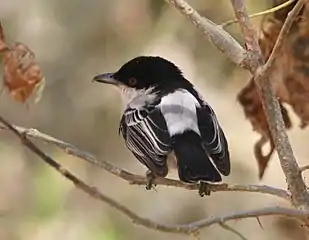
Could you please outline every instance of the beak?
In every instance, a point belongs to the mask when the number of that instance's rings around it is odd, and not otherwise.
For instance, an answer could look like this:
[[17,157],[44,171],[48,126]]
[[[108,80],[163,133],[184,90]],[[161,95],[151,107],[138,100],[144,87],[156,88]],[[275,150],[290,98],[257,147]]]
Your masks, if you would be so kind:
[[94,77],[93,80],[94,81],[102,83],[117,85],[118,85],[119,82],[114,78],[114,73],[103,73],[105,74],[101,74]]

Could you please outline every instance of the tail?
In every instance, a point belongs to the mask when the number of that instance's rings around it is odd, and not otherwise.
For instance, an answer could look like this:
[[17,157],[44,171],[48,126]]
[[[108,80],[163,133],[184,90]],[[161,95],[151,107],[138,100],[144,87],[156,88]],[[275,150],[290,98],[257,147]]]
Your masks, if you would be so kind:
[[172,136],[172,146],[177,159],[179,179],[184,182],[191,183],[199,181],[216,182],[220,182],[222,179],[218,171],[211,162],[209,157],[203,148],[200,136],[193,131],[186,131],[186,132]]

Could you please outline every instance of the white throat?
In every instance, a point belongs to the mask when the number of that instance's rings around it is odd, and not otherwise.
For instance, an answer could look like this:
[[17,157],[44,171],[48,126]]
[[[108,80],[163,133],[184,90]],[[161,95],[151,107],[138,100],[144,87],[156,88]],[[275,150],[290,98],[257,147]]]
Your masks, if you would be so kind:
[[143,89],[138,90],[138,89],[131,88],[124,86],[119,86],[125,107],[126,108],[130,107],[131,108],[136,108],[138,109],[146,105],[146,103],[150,103],[155,99],[157,94],[156,93],[152,93],[153,88]]

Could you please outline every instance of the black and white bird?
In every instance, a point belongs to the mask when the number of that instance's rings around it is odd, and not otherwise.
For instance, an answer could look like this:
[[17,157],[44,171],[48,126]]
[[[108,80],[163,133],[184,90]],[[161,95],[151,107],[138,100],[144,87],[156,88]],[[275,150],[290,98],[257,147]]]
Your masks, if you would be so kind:
[[148,168],[147,175],[149,182],[145,188],[150,189],[154,177],[167,177],[170,159],[176,159],[179,179],[186,183],[201,182],[199,192],[201,196],[211,193],[207,190],[207,182],[222,182],[221,174],[227,176],[230,172],[230,159],[227,140],[212,108],[203,99],[192,84],[185,78],[179,68],[171,62],[160,57],[150,56],[139,56],[124,64],[117,72],[100,74],[94,77],[93,81],[115,85],[120,90],[125,101],[125,109],[120,122],[119,131],[122,135],[128,148],[140,162]]

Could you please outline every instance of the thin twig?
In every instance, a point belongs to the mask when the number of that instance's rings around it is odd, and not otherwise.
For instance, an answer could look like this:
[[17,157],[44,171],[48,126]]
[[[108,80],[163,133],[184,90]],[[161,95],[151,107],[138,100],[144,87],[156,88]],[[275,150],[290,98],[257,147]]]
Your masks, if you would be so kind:
[[247,238],[245,236],[235,229],[231,227],[225,223],[219,223],[219,227],[220,226],[224,229],[233,233],[239,237],[243,240],[247,240]]
[[303,172],[309,169],[309,165],[305,165],[299,168],[301,172]]
[[300,220],[307,216],[307,212],[287,208],[277,207],[270,207],[253,210],[234,213],[219,217],[211,217],[187,224],[171,225],[167,225],[159,223],[153,221],[139,216],[123,205],[103,194],[95,188],[88,185],[64,168],[41,150],[33,143],[28,139],[26,135],[21,133],[8,122],[0,116],[0,121],[12,132],[19,138],[26,147],[42,159],[46,163],[57,171],[66,178],[72,182],[75,186],[91,196],[92,197],[106,203],[121,212],[134,222],[135,224],[143,226],[147,228],[164,232],[190,234],[194,234],[200,229],[216,224],[221,224],[227,221],[235,220],[237,219],[252,218],[260,216],[279,215],[295,218]]
[[[262,16],[273,13],[282,9],[288,6],[292,3],[296,1],[297,0],[289,0],[277,6],[271,8],[264,11],[252,14],[249,15],[249,18],[253,18],[257,17]],[[238,19],[237,18],[230,20],[226,21],[221,24],[222,27],[225,28],[230,25],[238,22]]]
[[264,230],[264,228],[259,218],[260,217],[256,217],[256,219],[261,229]]
[[309,217],[308,216],[309,213],[305,210],[305,211],[275,206],[276,207],[267,207],[258,209],[243,211],[226,215],[224,216],[216,216],[196,222],[194,224],[200,227],[204,226],[202,227],[213,225],[214,223],[225,222],[232,220],[234,220],[246,218],[254,218],[264,216],[275,215],[279,215],[283,216],[290,217],[300,220],[304,220]]
[[[83,151],[71,144],[62,141],[39,131],[35,129],[28,129],[17,126],[13,127],[20,133],[32,138],[37,139],[49,144],[57,146],[68,154],[74,156],[91,163],[113,174],[114,175],[123,179],[134,185],[146,185],[148,179],[144,176],[136,175],[119,168],[103,160],[100,160],[90,153]],[[243,192],[253,192],[267,194],[279,197],[289,201],[291,197],[289,193],[285,190],[272,187],[264,185],[257,185],[217,184],[210,184],[209,187],[212,192],[228,191]],[[200,186],[197,184],[186,184],[180,181],[172,179],[162,178],[157,178],[154,180],[154,184],[165,186],[169,186],[183,188],[189,190],[197,190]],[[7,130],[6,126],[0,125],[0,129]]]
[[[288,187],[292,195],[292,204],[300,208],[304,207],[309,209],[309,196],[304,182],[301,176],[301,172],[294,156],[293,152],[285,127],[279,103],[274,93],[269,80],[270,71],[266,72],[260,69],[264,63],[258,41],[257,34],[255,28],[250,21],[244,2],[244,0],[231,0],[235,14],[238,20],[242,33],[244,37],[247,49],[252,53],[251,56],[250,70],[253,76],[267,119],[280,161],[281,167],[285,175]],[[298,13],[298,8],[304,4],[305,0],[299,0],[298,2],[291,12],[290,17],[289,16],[284,24],[290,27],[291,23],[285,23],[288,21],[293,21]],[[283,31],[288,32],[287,28],[281,30],[280,36]]]

